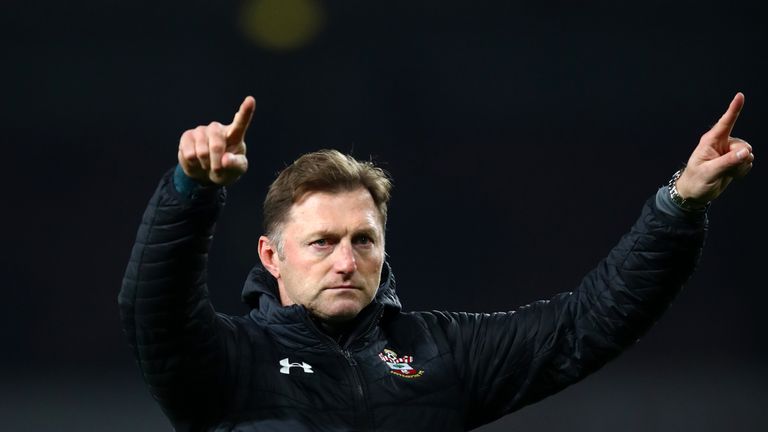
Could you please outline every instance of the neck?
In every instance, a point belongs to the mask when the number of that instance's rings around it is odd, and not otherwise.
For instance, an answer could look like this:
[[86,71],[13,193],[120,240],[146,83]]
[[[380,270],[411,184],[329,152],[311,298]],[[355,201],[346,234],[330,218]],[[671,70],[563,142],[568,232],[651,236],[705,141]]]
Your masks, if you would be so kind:
[[345,321],[335,321],[323,320],[312,315],[312,319],[316,325],[322,332],[335,340],[338,344],[342,346],[351,338],[359,336],[359,332],[364,330],[361,326],[365,326],[373,316],[377,308],[371,305],[368,305],[352,319]]
[[340,345],[344,343],[354,328],[354,324],[357,320],[357,318],[348,321],[338,322],[332,322],[318,318],[313,316],[312,319],[320,331],[332,338]]

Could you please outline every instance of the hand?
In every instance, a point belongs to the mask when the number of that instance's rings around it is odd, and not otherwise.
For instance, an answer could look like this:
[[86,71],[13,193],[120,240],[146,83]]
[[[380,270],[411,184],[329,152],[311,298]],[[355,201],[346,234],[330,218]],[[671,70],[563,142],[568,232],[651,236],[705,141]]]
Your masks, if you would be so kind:
[[734,178],[740,178],[746,175],[752,167],[754,159],[751,146],[744,140],[730,136],[732,130],[744,104],[744,97],[743,93],[737,93],[731,103],[728,109],[714,126],[702,136],[697,147],[693,151],[681,176],[676,182],[677,190],[683,198],[705,203],[717,198]]
[[187,176],[203,184],[227,185],[232,183],[247,171],[248,163],[246,156],[246,146],[244,140],[245,133],[251,121],[255,107],[255,99],[249,95],[243,101],[231,124],[226,125],[216,122],[185,131],[180,138],[178,153],[178,162]]

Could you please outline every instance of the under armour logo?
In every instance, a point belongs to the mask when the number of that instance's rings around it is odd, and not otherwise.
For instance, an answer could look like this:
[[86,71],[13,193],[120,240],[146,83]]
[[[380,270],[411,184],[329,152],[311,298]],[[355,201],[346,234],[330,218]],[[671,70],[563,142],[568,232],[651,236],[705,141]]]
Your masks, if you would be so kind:
[[279,362],[282,367],[280,369],[280,373],[285,374],[289,374],[292,367],[297,367],[302,368],[304,372],[309,374],[313,373],[312,366],[304,362],[300,363],[291,363],[288,358],[284,358]]

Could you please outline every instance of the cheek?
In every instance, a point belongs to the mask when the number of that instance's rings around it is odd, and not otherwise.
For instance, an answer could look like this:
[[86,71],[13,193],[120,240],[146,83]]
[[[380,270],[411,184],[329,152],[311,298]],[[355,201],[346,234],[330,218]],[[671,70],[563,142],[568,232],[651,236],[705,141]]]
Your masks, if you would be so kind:
[[382,265],[382,259],[369,259],[371,260],[366,260],[358,266],[361,271],[367,276],[365,277],[376,275],[380,272]]
[[384,255],[382,251],[377,252],[373,252],[369,255],[364,257],[358,261],[358,268],[365,278],[374,282],[379,279],[383,263],[383,259]]
[[305,300],[313,299],[318,293],[320,288],[323,284],[325,277],[330,272],[330,266],[326,265],[323,261],[318,262],[311,260],[293,262],[291,266],[290,279],[294,291]]
[[376,268],[380,270],[383,264],[385,254],[383,249],[377,249],[373,251],[366,261],[369,262],[371,266]]

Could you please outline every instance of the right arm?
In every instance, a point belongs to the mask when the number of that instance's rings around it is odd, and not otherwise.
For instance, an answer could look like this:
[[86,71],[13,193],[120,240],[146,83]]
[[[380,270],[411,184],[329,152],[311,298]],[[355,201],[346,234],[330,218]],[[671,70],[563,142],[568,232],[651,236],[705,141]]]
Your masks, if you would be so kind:
[[[215,123],[187,131],[182,136],[179,148],[179,167],[184,172],[169,172],[163,177],[142,218],[118,299],[124,329],[143,376],[152,394],[178,429],[186,429],[192,424],[204,424],[214,420],[220,415],[236,363],[236,330],[230,320],[215,313],[209,300],[206,279],[207,254],[212,238],[216,219],[224,203],[225,193],[221,186],[231,183],[244,173],[247,166],[242,139],[253,111],[253,98],[246,98],[231,125],[226,126]],[[201,185],[190,190],[179,186],[179,178]]]

